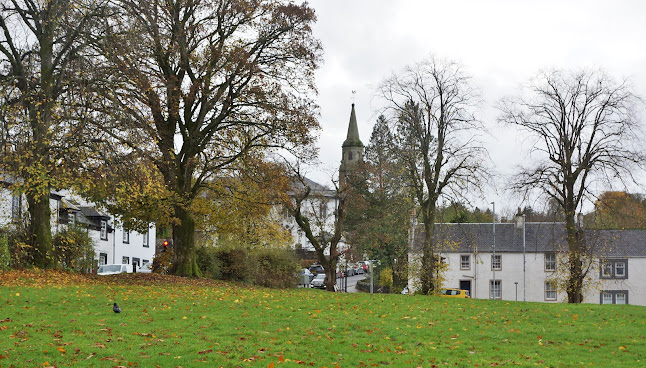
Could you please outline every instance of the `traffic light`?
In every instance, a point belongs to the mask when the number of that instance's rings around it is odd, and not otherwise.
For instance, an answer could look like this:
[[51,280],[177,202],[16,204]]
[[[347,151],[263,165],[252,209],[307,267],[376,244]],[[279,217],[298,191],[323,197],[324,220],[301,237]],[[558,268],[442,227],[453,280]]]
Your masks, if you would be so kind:
[[162,252],[164,252],[168,249],[169,243],[169,241],[168,240],[164,240],[162,244],[163,246]]

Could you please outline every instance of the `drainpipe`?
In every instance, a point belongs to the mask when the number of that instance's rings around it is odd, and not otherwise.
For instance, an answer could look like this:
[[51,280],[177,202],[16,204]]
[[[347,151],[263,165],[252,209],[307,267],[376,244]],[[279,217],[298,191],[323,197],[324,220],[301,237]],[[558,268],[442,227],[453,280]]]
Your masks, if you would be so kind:
[[[114,231],[113,232],[113,264],[116,264],[116,239]],[[108,222],[106,219],[106,231],[109,236],[108,227]]]

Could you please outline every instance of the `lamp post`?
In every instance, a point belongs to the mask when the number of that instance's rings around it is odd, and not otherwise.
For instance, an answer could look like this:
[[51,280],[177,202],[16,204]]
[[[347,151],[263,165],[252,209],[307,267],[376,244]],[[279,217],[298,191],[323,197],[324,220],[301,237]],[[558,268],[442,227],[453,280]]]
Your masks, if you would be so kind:
[[495,272],[495,255],[496,257],[495,250],[495,244],[496,246],[495,235],[495,202],[491,202],[492,206],[493,216],[492,214],[493,221],[492,219],[493,227],[493,245],[492,249],[493,253],[491,261],[491,265],[493,273],[493,278],[491,286],[491,298],[495,300],[496,294],[495,287],[496,283]]
[[516,295],[515,300],[518,301],[518,292],[517,290],[518,286],[518,282],[514,282],[515,286]]

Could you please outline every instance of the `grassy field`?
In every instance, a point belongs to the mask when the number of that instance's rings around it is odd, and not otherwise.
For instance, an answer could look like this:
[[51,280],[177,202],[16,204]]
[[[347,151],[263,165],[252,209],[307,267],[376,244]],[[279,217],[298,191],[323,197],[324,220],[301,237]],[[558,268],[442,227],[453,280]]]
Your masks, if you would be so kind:
[[[365,367],[382,366],[405,367],[472,367],[511,366],[566,367],[592,366],[633,367],[646,366],[646,308],[633,306],[569,305],[457,299],[423,296],[351,294],[335,294],[305,289],[273,290],[199,280],[141,274],[99,278],[61,273],[60,272],[0,272],[0,367],[114,367],[118,366],[161,367]],[[112,313],[112,304],[115,300],[122,307],[122,314]]]

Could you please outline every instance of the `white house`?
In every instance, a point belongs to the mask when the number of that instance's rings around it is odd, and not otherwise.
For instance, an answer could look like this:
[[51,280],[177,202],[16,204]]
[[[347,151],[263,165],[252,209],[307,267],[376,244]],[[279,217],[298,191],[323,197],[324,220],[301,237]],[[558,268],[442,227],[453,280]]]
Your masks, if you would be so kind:
[[[73,224],[77,224],[86,228],[93,241],[97,265],[112,263],[132,264],[134,269],[148,262],[152,262],[155,252],[156,230],[153,223],[148,232],[143,234],[125,229],[119,226],[115,226],[114,216],[104,213],[91,204],[83,201],[67,192],[51,192],[50,196],[51,224],[53,235],[65,227]],[[10,191],[10,187],[14,182],[10,177],[0,178],[0,226],[4,227],[13,225],[27,216],[27,204],[24,196],[15,195]]]
[[[493,223],[480,224],[435,224],[438,253],[446,267],[443,287],[469,290],[473,298],[486,299],[493,298],[512,301],[551,302],[567,302],[567,294],[556,285],[563,279],[562,269],[566,246],[564,223],[526,223],[523,230],[522,224],[508,223],[496,223],[495,228],[495,256]],[[583,290],[585,303],[646,305],[646,230],[599,230],[585,229],[586,246],[595,255]],[[409,255],[409,263],[413,268],[420,263],[423,228],[417,226],[416,233],[411,238],[411,251]],[[408,286],[414,291],[417,280],[413,274]]]

